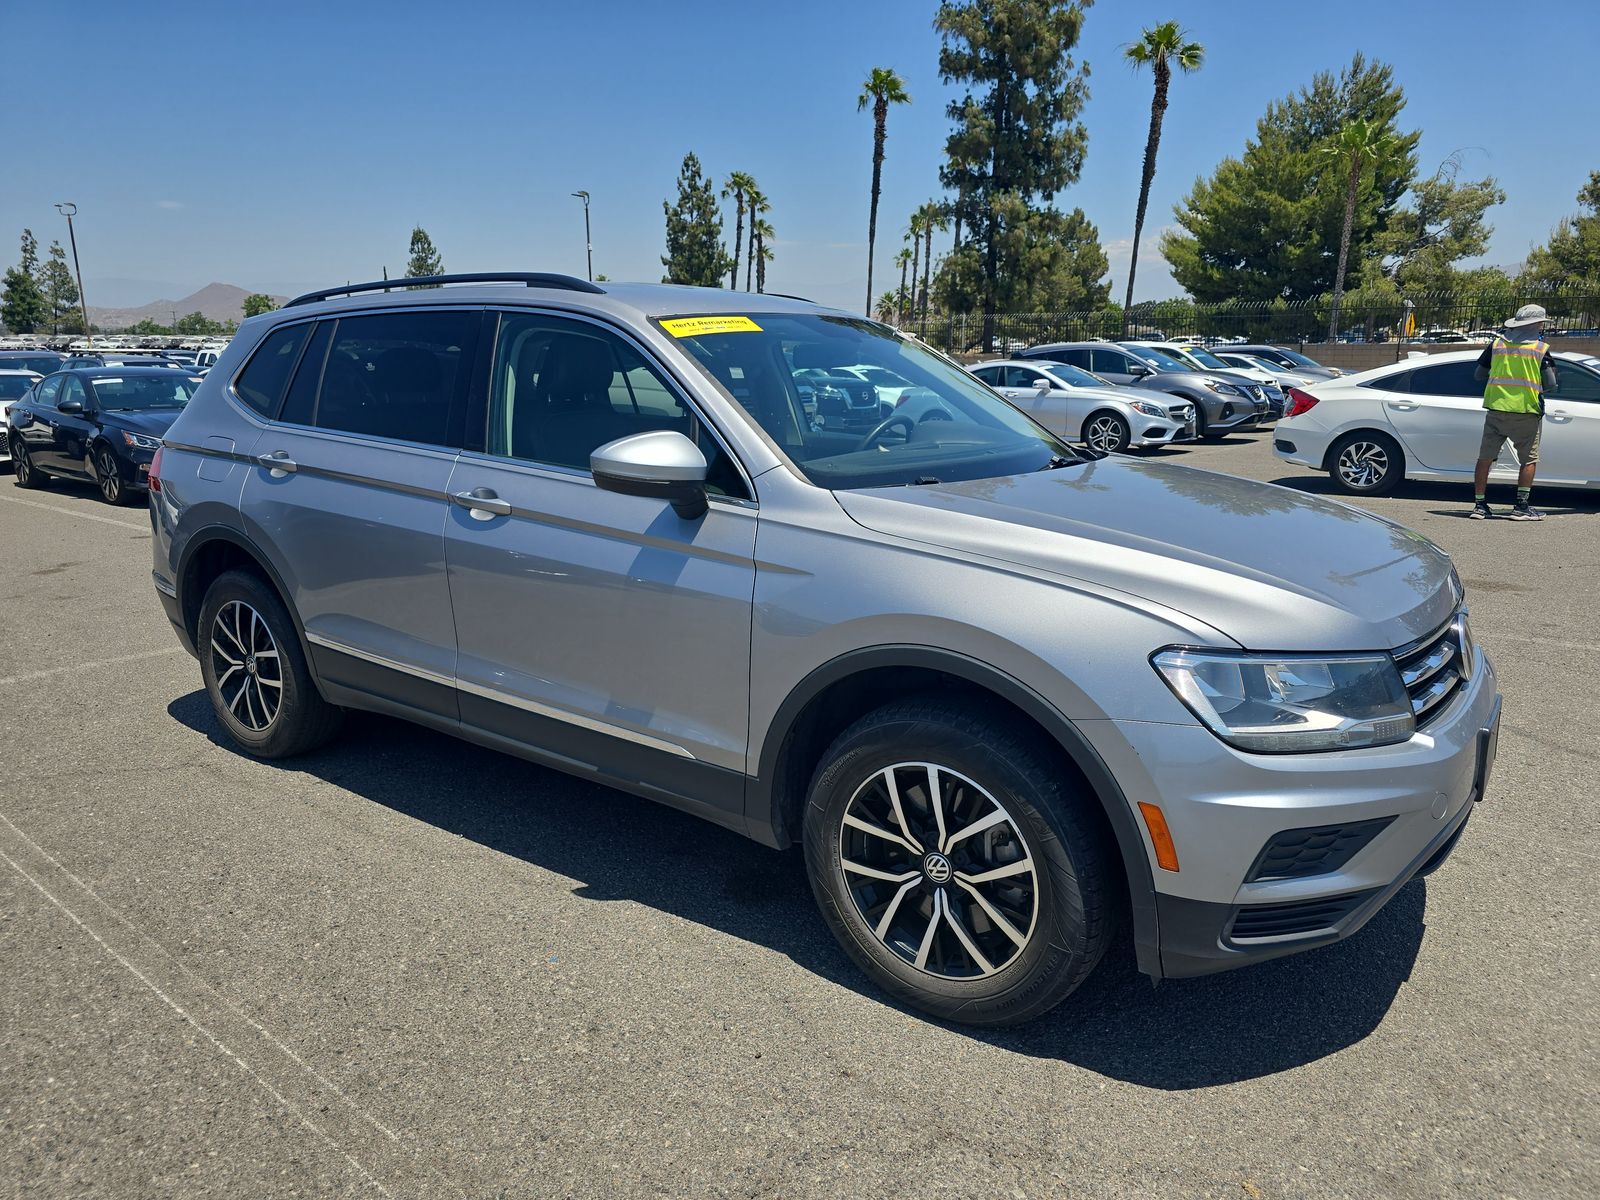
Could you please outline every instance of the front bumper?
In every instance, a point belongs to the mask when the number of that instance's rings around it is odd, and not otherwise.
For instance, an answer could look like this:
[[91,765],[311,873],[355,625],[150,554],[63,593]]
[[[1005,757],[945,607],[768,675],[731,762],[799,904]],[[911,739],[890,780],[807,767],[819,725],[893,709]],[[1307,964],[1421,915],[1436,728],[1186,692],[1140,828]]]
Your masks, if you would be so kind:
[[[1357,931],[1407,882],[1436,868],[1453,849],[1485,788],[1497,744],[1501,703],[1492,666],[1480,648],[1473,677],[1424,728],[1402,745],[1328,754],[1269,756],[1235,752],[1202,728],[1134,721],[1085,722],[1081,724],[1127,795],[1160,804],[1177,849],[1179,872],[1161,870],[1147,841],[1154,880],[1160,977],[1182,977],[1221,971],[1339,941]],[[1255,866],[1278,834],[1317,827],[1349,826],[1376,820],[1387,822],[1375,836],[1333,870],[1287,878],[1251,879]]]
[[1190,440],[1193,436],[1192,427],[1172,420],[1135,414],[1129,448],[1148,448]]

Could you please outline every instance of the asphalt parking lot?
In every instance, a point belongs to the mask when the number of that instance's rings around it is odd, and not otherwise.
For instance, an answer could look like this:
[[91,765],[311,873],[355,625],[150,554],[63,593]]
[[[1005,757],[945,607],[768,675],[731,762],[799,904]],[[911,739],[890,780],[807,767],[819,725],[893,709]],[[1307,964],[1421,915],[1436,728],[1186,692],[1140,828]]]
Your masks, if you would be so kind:
[[[1600,1192],[1595,1140],[1600,1084],[1594,744],[1600,737],[1600,495],[1536,490],[1544,523],[1468,522],[1469,489],[1417,484],[1367,506],[1430,535],[1457,557],[1478,638],[1495,658],[1506,699],[1492,790],[1449,864],[1408,887],[1357,936],[1337,946],[1227,975],[1150,986],[1123,953],[1046,1020],[995,1035],[942,1026],[886,1003],[834,947],[813,908],[800,862],[674,812],[402,724],[362,716],[333,747],[291,764],[255,763],[221,744],[193,661],[178,649],[149,584],[150,543],[143,510],[106,508],[85,485],[25,493],[0,480],[0,1193],[27,1197],[508,1196],[818,1196],[1591,1197]],[[1273,460],[1268,434],[1163,456],[1327,494],[1327,480]]]

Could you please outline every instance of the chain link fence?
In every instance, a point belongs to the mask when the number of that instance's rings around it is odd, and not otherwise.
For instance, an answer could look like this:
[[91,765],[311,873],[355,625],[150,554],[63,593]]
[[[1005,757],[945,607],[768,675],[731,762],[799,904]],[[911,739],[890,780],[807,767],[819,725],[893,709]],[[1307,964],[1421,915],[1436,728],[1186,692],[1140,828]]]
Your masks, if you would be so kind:
[[[1463,336],[1494,330],[1523,304],[1540,303],[1551,315],[1550,337],[1600,337],[1600,291],[1558,291],[1509,288],[1492,292],[1369,296],[1358,292],[1347,294],[1341,301],[1336,342],[1347,344],[1437,343],[1463,340]],[[1327,343],[1330,309],[1328,298],[1306,301],[1196,303],[1185,299],[1138,304],[1130,310],[1127,337],[1137,339],[1199,338],[1212,345],[1232,341],[1313,345]],[[1049,342],[1123,338],[1123,313],[1117,306],[1094,310],[1052,313],[1006,313],[995,316],[993,343],[987,349],[1001,353]],[[968,354],[985,350],[983,313],[933,313],[897,317],[895,325],[952,354]]]

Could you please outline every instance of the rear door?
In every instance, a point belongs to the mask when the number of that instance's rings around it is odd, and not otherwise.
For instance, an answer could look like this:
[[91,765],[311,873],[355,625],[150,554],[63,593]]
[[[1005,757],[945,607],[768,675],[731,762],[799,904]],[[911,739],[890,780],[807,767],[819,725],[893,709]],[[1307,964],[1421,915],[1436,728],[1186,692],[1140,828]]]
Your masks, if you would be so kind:
[[1554,357],[1552,361],[1557,377],[1557,389],[1546,396],[1546,413],[1542,433],[1538,478],[1544,481],[1600,486],[1600,370]]
[[[477,447],[464,450],[449,484],[446,548],[459,647],[458,682],[463,723],[600,770],[620,780],[702,797],[723,817],[742,811],[757,511],[746,479],[697,416],[684,393],[638,344],[612,328],[582,318],[522,311],[501,316],[494,344],[486,418],[468,434]],[[590,452],[619,437],[657,429],[677,429],[696,441],[710,462],[711,506],[699,519],[684,520],[664,501],[600,490],[589,471]]]
[[[444,559],[446,490],[457,454],[483,314],[475,308],[437,308],[354,314],[321,321],[300,346],[297,367],[274,424],[258,440],[240,504],[247,532],[270,556],[302,621],[320,675],[325,681],[454,720],[455,631]],[[274,350],[270,338],[257,354]]]
[[[1475,359],[1468,359],[1417,366],[1405,376],[1404,391],[1389,390],[1382,393],[1385,413],[1403,443],[1408,457],[1430,470],[1471,477],[1476,461],[1484,425],[1483,383],[1475,378]],[[1518,469],[1514,455],[1507,446],[1495,468],[1496,475]]]

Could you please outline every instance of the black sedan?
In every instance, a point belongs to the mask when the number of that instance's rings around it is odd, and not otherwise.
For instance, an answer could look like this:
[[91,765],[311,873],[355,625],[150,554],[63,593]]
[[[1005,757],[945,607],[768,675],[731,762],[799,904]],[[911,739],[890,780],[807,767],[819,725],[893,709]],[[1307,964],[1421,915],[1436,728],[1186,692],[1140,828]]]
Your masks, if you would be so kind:
[[149,464],[163,436],[196,390],[200,378],[168,367],[93,367],[59,372],[39,381],[24,398],[12,404],[6,417],[16,483],[23,488],[42,488],[55,476],[94,482],[107,503],[120,504],[147,489]]

